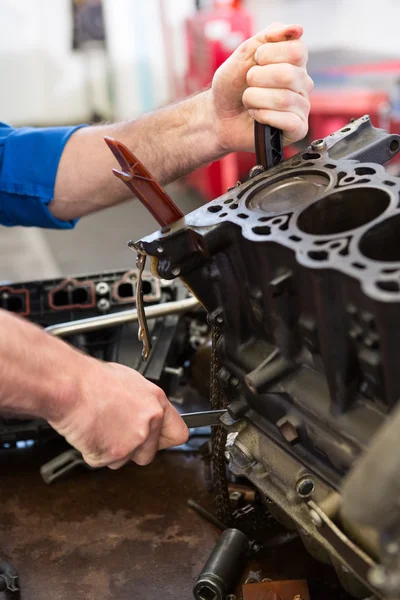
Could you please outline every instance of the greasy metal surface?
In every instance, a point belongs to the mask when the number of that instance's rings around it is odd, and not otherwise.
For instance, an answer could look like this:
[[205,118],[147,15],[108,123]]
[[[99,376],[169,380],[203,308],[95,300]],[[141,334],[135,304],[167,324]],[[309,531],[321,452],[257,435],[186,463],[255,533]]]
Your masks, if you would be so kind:
[[286,581],[266,582],[243,585],[243,600],[276,600],[305,600],[310,600],[310,597],[307,582],[303,581],[292,580],[290,581]]
[[122,170],[113,169],[113,173],[126,184],[128,188],[132,191],[162,227],[175,222],[184,216],[182,212],[170,197],[152,176],[150,173],[129,149],[123,144],[109,137],[104,139],[118,161]]
[[42,482],[39,472],[40,465],[61,450],[50,446],[47,450],[23,451],[0,456],[1,488],[0,513],[0,557],[11,562],[19,571],[22,591],[21,600],[81,600],[91,598],[98,600],[162,600],[190,599],[192,587],[220,533],[186,506],[187,497],[193,496],[201,502],[207,504],[206,494],[198,459],[189,458],[174,453],[160,455],[149,468],[136,467],[132,464],[116,472],[105,469],[94,472],[76,470],[68,477],[49,487]]

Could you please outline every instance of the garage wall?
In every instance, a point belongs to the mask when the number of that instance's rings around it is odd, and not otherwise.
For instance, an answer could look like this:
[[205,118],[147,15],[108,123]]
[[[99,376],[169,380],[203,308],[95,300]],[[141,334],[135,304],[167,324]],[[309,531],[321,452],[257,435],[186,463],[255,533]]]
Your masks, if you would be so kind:
[[400,0],[332,0],[245,0],[245,6],[255,14],[255,25],[258,30],[272,21],[279,21],[287,23],[295,22],[305,25],[305,39],[310,49],[315,50],[332,48],[340,45],[354,48],[356,50],[374,51],[385,54],[392,54],[400,58],[400,45],[397,31],[400,20]]
[[[171,60],[168,60],[165,43],[168,43],[178,75],[183,73],[185,68],[183,29],[184,19],[195,10],[195,0],[103,0],[104,4],[108,42],[108,56],[100,49],[93,48],[89,53],[71,50],[72,25],[70,0],[0,0],[0,20],[2,32],[0,39],[0,67],[2,90],[0,97],[0,120],[16,125],[45,125],[87,122],[94,110],[108,118],[120,119],[133,118],[144,112],[166,103],[174,95],[171,89],[169,72]],[[164,39],[163,21],[172,29],[169,39]]]

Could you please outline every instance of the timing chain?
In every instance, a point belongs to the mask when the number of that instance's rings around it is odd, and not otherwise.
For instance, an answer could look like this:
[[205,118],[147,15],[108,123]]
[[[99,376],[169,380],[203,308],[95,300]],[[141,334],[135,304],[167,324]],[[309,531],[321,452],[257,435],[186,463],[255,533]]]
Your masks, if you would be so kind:
[[[212,435],[211,439],[212,449],[212,457],[215,503],[216,503],[216,512],[219,519],[229,527],[235,526],[250,534],[250,532],[255,535],[262,530],[276,524],[275,520],[265,507],[262,511],[258,510],[252,511],[246,520],[246,514],[242,514],[240,510],[233,514],[229,496],[225,451],[227,438],[227,431],[222,425],[212,428]],[[217,349],[221,336],[221,332],[219,327],[216,323],[212,328],[211,395],[211,404],[213,409],[217,410],[222,409],[227,407],[228,402],[222,389],[218,378],[218,374],[222,366]]]
[[[233,525],[233,517],[229,498],[228,483],[226,473],[226,468],[225,449],[227,438],[227,433],[224,426],[220,425],[212,428],[212,438],[211,436],[213,473],[216,510],[218,518],[229,527]],[[226,408],[227,401],[218,379],[218,375],[221,365],[217,350],[217,346],[221,336],[219,325],[215,324],[212,328],[212,350],[211,373],[211,402],[212,408],[216,410]]]

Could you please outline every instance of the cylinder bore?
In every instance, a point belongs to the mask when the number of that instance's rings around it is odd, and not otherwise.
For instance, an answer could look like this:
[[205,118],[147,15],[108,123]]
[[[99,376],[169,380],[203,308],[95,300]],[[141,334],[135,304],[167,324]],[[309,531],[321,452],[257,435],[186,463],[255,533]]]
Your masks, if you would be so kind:
[[388,193],[378,188],[364,187],[354,187],[336,191],[332,193],[308,207],[300,214],[297,220],[297,225],[301,231],[314,235],[330,235],[342,233],[362,226],[373,220],[382,214],[390,204],[390,197]]
[[374,226],[363,235],[359,243],[359,249],[364,256],[372,260],[390,262],[400,262],[400,214],[398,214],[381,222]]
[[309,169],[304,169],[287,173],[274,181],[268,183],[263,187],[259,187],[250,192],[247,202],[248,208],[261,210],[271,214],[279,214],[293,210],[303,205],[308,204],[314,200],[317,196],[322,194],[330,182],[330,178],[326,173]]

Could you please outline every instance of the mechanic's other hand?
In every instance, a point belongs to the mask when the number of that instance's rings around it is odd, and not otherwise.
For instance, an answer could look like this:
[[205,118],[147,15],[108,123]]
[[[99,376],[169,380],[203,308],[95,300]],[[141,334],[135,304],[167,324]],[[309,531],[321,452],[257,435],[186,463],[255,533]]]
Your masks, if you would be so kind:
[[302,40],[303,28],[299,25],[286,25],[274,23],[260,33],[241,44],[237,49],[215,73],[211,89],[213,109],[215,113],[218,143],[227,151],[254,151],[254,119],[262,123],[281,129],[284,135],[284,144],[288,145],[301,139],[308,133],[309,95],[313,88],[313,82],[307,73],[306,66],[309,55]]
[[176,410],[170,403],[162,390],[134,370],[118,364],[101,362],[85,356],[81,370],[75,399],[70,403],[69,413],[64,415],[56,422],[49,423],[73,446],[82,453],[85,461],[92,467],[108,466],[115,470],[130,460],[140,465],[146,465],[151,462],[158,450],[184,443],[188,438],[188,429]]

